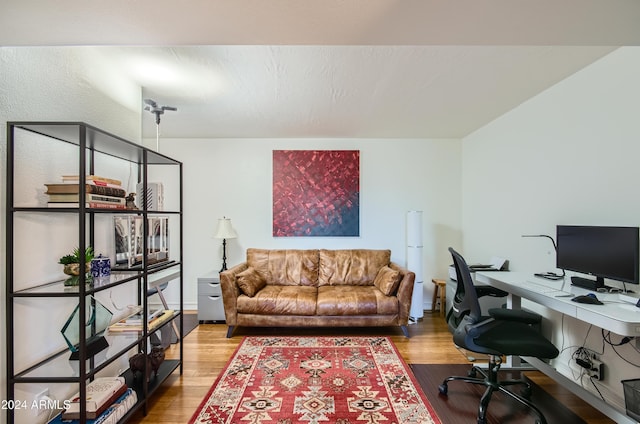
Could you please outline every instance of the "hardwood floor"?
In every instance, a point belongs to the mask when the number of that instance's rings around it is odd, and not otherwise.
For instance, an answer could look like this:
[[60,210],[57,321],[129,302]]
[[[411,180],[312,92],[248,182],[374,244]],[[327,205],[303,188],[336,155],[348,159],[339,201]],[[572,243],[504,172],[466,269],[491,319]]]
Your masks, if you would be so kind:
[[[187,423],[244,336],[251,335],[389,335],[407,364],[468,364],[467,356],[455,347],[443,317],[425,312],[424,320],[408,327],[411,338],[406,339],[399,328],[294,329],[280,328],[238,328],[231,339],[226,338],[227,325],[223,324],[201,324],[184,339],[184,366],[182,376],[177,372],[169,378],[150,400],[149,411],[145,418],[141,411],[131,419],[129,423],[162,424],[183,424]],[[540,373],[530,373],[539,385],[556,397],[562,397],[563,403],[590,424],[601,424],[613,422]],[[177,345],[172,345],[166,352],[167,358],[177,355]]]

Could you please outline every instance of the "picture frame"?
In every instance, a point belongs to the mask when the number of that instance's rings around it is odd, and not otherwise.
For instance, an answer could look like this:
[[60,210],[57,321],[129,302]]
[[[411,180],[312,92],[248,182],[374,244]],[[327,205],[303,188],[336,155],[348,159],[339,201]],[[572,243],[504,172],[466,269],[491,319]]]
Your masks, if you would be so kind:
[[[144,240],[144,225],[143,217],[132,215],[114,217],[115,266],[123,268],[140,266],[143,262]],[[153,216],[147,218],[148,222],[147,250],[146,255],[148,265],[169,261],[169,216]]]
[[274,237],[360,237],[360,150],[273,150],[272,215]]

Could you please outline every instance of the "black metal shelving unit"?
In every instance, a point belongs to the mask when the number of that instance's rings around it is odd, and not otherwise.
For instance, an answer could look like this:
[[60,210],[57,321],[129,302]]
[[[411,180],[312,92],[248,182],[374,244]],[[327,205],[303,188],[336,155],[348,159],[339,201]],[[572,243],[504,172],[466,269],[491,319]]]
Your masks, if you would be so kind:
[[[166,156],[82,122],[7,122],[6,231],[6,317],[7,399],[16,401],[16,386],[30,383],[75,385],[83,400],[86,396],[86,384],[118,359],[140,351],[148,351],[149,337],[183,315],[183,228],[182,163]],[[31,284],[22,281],[17,289],[14,283],[22,271],[15,266],[14,249],[17,243],[45,243],[52,244],[64,242],[16,233],[16,219],[22,216],[55,217],[71,222],[77,219],[77,240],[72,240],[82,253],[87,246],[94,246],[95,232],[102,225],[95,220],[102,215],[117,216],[121,214],[142,216],[144,224],[143,252],[147,252],[148,217],[161,215],[177,221],[179,237],[179,253],[164,264],[150,267],[146,255],[142,255],[142,263],[134,268],[118,270],[98,286],[86,280],[84,273],[80,273],[78,286],[68,287],[58,276],[44,282],[39,280]],[[20,167],[46,167],[46,157],[43,164],[25,162],[24,154],[16,156],[16,147],[20,145],[22,153],[30,148],[19,144],[30,142],[34,137],[46,143],[62,143],[65,149],[71,146],[77,153],[75,158],[69,157],[69,166],[78,171],[80,188],[85,186],[86,175],[101,174],[96,156],[124,162],[137,170],[137,181],[143,184],[145,197],[150,168],[170,167],[171,174],[177,179],[178,192],[170,210],[148,210],[146,199],[141,199],[141,210],[99,209],[85,207],[85,192],[81,189],[78,208],[50,208],[40,204],[15,204],[17,160]],[[134,284],[137,295],[137,304],[141,306],[146,317],[148,312],[147,287],[160,280],[178,281],[180,294],[179,307],[171,319],[151,331],[145,325],[142,331],[126,337],[114,334],[106,337],[109,344],[108,353],[99,358],[89,355],[84,324],[88,317],[86,298],[123,285]],[[18,345],[30,335],[15,332],[16,322],[30,317],[16,317],[15,310],[16,302],[46,302],[54,298],[77,299],[79,312],[79,359],[70,367],[69,350],[65,348],[43,354],[35,363],[17,369],[15,352]],[[137,391],[138,402],[121,421],[125,422],[135,412],[142,409],[146,415],[148,408],[148,399],[164,380],[177,370],[182,374],[183,345],[181,339],[183,320],[179,319],[179,358],[164,361],[159,370],[158,377],[148,382],[143,377],[134,381],[130,371],[123,372],[127,385]],[[15,423],[15,411],[10,408],[7,412],[7,423]],[[86,412],[85,402],[81,402],[81,416]],[[56,263],[57,257],[45,258]],[[50,329],[52,333],[59,331],[59,327]],[[54,323],[38,323],[43,326]]]

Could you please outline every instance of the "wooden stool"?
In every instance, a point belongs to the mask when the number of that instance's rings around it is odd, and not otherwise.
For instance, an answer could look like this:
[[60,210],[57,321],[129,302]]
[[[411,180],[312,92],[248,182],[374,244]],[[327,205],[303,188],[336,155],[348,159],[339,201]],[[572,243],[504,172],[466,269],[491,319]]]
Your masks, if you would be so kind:
[[439,306],[440,316],[445,317],[446,301],[446,281],[441,279],[432,279],[433,284],[435,285],[433,294],[432,303],[432,307],[431,311],[434,312],[436,308],[436,303],[439,296]]

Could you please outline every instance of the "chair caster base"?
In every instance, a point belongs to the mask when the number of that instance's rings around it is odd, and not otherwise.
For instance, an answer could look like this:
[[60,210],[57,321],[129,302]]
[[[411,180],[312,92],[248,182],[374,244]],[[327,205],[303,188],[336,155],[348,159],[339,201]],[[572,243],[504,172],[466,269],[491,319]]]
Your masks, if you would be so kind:
[[446,384],[442,384],[438,386],[439,393],[446,396],[448,393],[448,385]]

